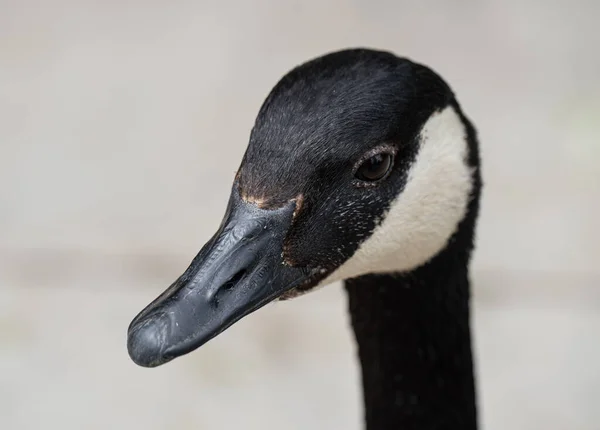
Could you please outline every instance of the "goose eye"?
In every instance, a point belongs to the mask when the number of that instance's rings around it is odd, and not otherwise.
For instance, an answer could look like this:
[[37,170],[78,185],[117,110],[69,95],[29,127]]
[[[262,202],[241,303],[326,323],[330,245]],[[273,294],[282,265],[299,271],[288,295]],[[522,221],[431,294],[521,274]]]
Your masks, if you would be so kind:
[[363,181],[372,182],[382,179],[388,174],[392,167],[393,161],[392,155],[387,153],[381,153],[373,156],[366,160],[358,169],[355,174],[358,179]]

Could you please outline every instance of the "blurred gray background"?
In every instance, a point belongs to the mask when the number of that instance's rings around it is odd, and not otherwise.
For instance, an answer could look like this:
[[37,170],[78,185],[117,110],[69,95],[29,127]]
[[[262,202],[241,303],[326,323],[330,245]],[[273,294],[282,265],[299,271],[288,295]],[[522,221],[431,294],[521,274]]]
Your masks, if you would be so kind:
[[133,316],[177,277],[218,225],[257,110],[271,87],[294,65],[329,51],[357,45],[387,49],[431,66],[450,82],[465,110],[479,128],[484,164],[485,190],[473,273],[475,342],[482,423],[486,429],[597,430],[600,419],[600,168],[600,29],[600,2],[595,0],[413,1],[170,1],[0,0],[0,429],[359,429],[362,421],[359,377],[342,288],[337,284],[295,301],[271,305],[241,322],[197,352],[154,370],[138,368],[126,356],[126,329]]

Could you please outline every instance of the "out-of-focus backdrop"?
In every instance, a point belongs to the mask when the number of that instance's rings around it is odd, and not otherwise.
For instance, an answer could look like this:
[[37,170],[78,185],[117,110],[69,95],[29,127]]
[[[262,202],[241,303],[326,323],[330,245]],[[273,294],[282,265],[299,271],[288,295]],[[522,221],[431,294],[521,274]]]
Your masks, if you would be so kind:
[[239,323],[198,351],[153,371],[136,367],[126,355],[126,329],[133,316],[181,273],[221,220],[233,176],[243,153],[256,112],[271,87],[288,69],[314,56],[346,47],[365,46],[390,50],[431,66],[448,80],[480,132],[484,164],[485,190],[473,273],[475,343],[481,418],[485,429],[597,430],[600,419],[600,208],[600,4],[597,0],[409,1],[358,0],[304,1],[150,1],[0,0],[0,429],[17,429],[361,429],[362,415],[358,372],[342,288],[337,284],[295,301],[271,305]]

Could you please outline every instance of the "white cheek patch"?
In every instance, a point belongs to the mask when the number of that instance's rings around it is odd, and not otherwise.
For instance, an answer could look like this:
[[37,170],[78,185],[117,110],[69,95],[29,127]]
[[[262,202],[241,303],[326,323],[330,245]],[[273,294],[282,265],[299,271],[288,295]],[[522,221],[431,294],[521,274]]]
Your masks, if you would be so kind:
[[468,151],[465,127],[456,111],[450,106],[441,111],[434,113],[425,123],[421,132],[419,150],[407,176],[406,186],[394,200],[380,225],[376,227],[372,234],[359,247],[354,255],[323,281],[321,285],[370,273],[403,272],[416,268],[430,259],[445,247],[448,240],[455,231],[466,212],[472,185],[471,169],[466,162]]

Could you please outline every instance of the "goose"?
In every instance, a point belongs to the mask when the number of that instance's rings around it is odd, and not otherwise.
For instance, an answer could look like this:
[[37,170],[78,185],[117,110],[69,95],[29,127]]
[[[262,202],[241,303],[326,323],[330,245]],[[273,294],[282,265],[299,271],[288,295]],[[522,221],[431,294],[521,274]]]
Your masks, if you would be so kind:
[[205,244],[182,275],[134,318],[128,329],[127,347],[131,359],[140,366],[155,367],[196,349],[245,316],[272,301],[292,298],[337,281],[344,282],[361,371],[366,429],[472,430],[477,428],[476,395],[471,342],[469,270],[482,185],[477,134],[446,82],[428,67],[386,51],[367,49],[348,49],[319,56],[292,69],[273,88],[259,110],[243,159],[234,179],[224,218],[214,236]]

